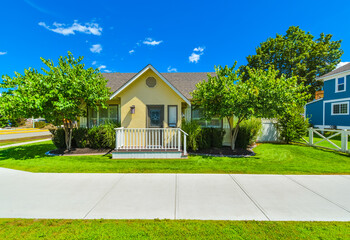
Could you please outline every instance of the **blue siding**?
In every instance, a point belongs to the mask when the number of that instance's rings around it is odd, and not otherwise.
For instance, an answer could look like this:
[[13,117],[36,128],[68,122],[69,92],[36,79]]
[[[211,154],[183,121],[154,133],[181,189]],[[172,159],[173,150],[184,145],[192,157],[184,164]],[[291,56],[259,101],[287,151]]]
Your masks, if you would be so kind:
[[331,100],[335,99],[344,98],[350,97],[350,75],[347,75],[346,78],[346,91],[342,92],[335,92],[336,88],[336,80],[335,78],[324,82],[324,88],[323,86],[324,92],[324,100]]
[[308,119],[309,117],[309,122],[314,125],[323,125],[323,100],[319,100],[319,101],[312,102],[306,105],[306,110],[305,115]]
[[[332,111],[332,103],[337,103],[337,101],[334,101],[336,102],[325,103],[325,125],[329,125],[344,126],[350,126],[350,115],[331,115]],[[339,102],[348,102],[349,105],[349,101],[338,101]]]

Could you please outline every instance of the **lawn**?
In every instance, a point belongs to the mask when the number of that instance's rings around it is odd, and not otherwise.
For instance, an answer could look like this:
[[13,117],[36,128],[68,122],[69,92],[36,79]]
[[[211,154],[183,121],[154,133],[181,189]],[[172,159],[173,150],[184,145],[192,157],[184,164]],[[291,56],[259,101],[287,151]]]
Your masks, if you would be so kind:
[[78,172],[103,173],[241,173],[264,174],[350,174],[350,159],[349,155],[338,152],[301,145],[269,144],[261,144],[254,149],[256,156],[252,157],[239,158],[215,157],[191,156],[187,159],[125,159],[121,160],[111,159],[111,155],[105,156],[46,156],[44,153],[55,148],[51,141],[38,143],[8,148],[0,150],[0,167],[9,168],[34,172],[65,172],[69,173]]
[[60,220],[0,219],[0,239],[247,239],[251,240],[258,239],[329,239],[347,239],[350,235],[350,222],[277,222],[235,221],[206,221],[184,220]]

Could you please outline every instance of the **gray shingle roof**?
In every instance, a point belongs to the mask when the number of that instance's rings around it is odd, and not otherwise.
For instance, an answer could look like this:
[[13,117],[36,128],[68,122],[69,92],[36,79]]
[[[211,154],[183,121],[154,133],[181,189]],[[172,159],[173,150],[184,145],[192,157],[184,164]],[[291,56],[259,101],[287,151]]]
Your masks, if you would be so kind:
[[[188,99],[192,98],[190,94],[196,88],[196,84],[204,79],[207,80],[207,75],[208,73],[213,76],[216,74],[213,72],[189,72],[185,73],[160,73],[165,78],[179,91]],[[107,87],[110,87],[112,92],[114,92],[123,86],[130,79],[138,73],[103,73],[103,76],[108,80]]]
[[344,65],[343,66],[336,69],[330,72],[319,77],[318,79],[322,79],[329,76],[339,73],[350,70],[350,63],[348,63]]

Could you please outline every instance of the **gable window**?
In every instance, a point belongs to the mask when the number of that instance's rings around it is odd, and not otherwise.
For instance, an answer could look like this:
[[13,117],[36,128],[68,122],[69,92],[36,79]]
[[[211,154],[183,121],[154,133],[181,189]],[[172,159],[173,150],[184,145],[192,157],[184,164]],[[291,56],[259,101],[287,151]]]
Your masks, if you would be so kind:
[[332,103],[332,115],[349,115],[349,103],[347,102],[343,102],[339,103]]
[[175,127],[177,126],[178,106],[176,105],[168,105],[168,126],[171,127]]
[[346,84],[345,77],[340,77],[342,78],[337,78],[336,81],[336,92],[341,92],[345,91],[346,87]]
[[204,117],[203,110],[199,108],[192,108],[192,112],[191,117],[192,115],[192,120],[196,120],[202,127],[213,128],[222,128],[222,120],[216,117],[214,117],[209,120],[204,120]]

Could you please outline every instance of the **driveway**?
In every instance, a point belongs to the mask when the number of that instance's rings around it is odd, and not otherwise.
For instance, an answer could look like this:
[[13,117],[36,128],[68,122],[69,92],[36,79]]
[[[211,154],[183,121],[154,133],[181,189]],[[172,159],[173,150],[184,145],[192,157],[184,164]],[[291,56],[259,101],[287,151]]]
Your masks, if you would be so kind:
[[344,176],[314,175],[310,176],[294,175],[250,175],[228,174],[83,174],[51,173],[32,173],[0,168],[0,218],[56,218],[79,219],[177,219],[242,220],[265,220],[326,221],[350,221],[350,176]]

